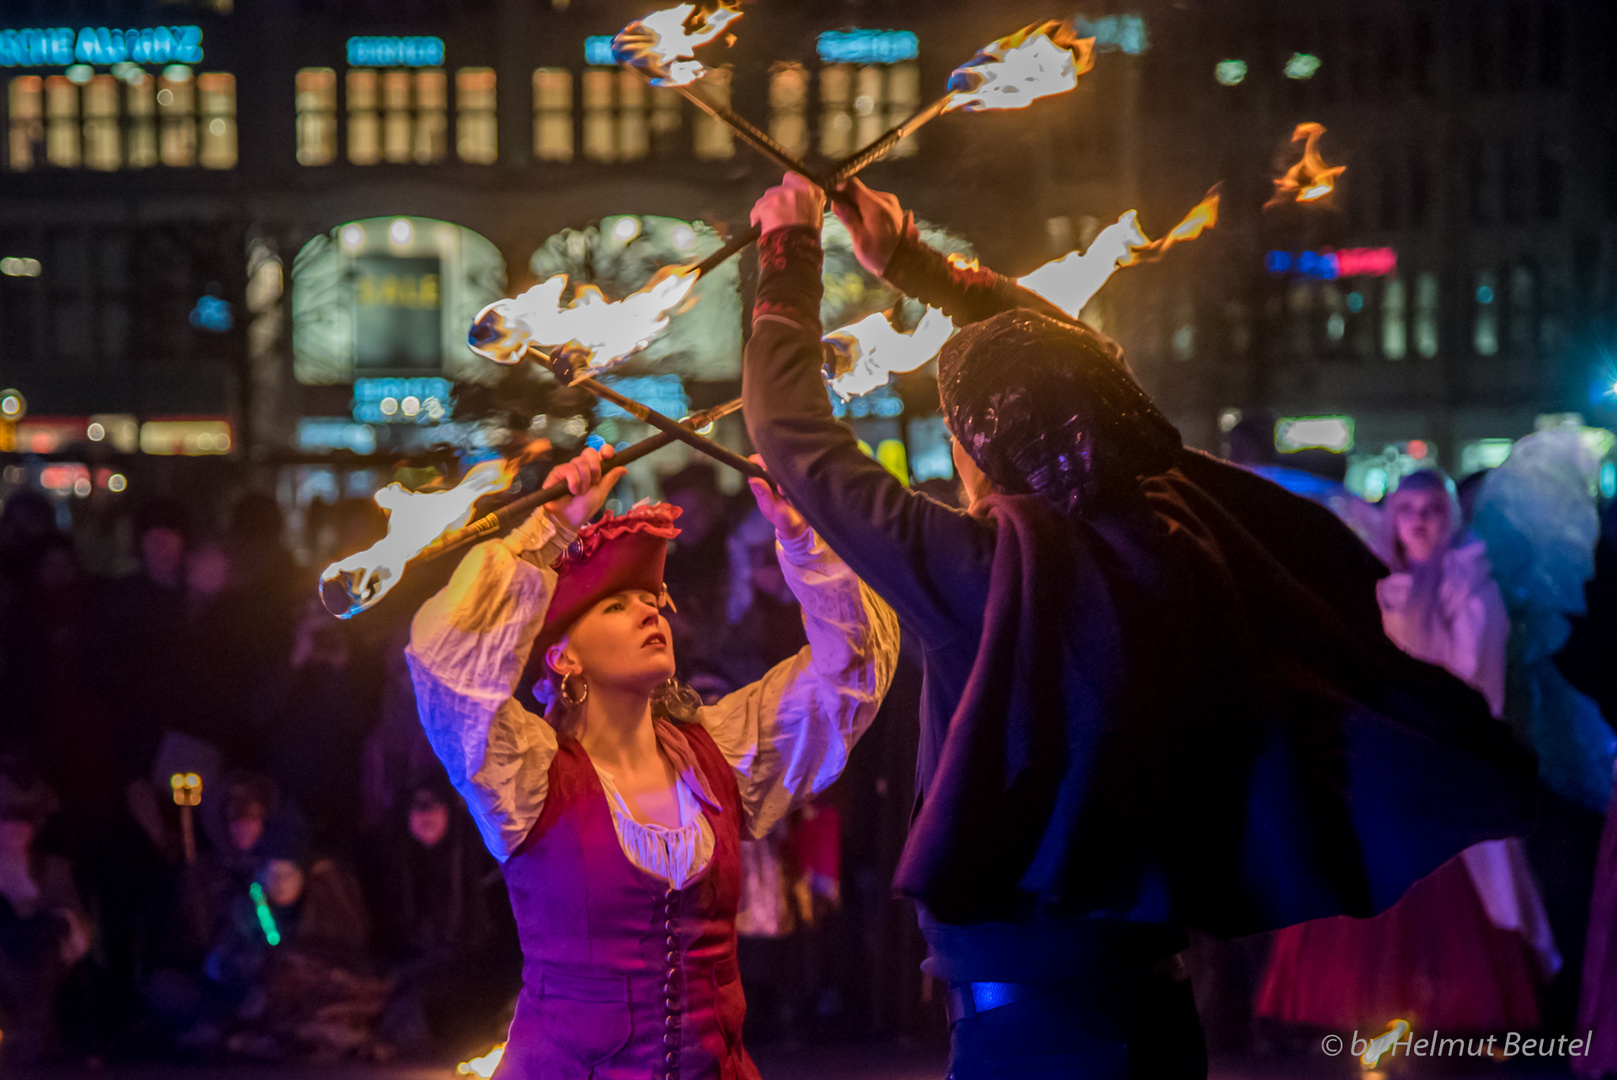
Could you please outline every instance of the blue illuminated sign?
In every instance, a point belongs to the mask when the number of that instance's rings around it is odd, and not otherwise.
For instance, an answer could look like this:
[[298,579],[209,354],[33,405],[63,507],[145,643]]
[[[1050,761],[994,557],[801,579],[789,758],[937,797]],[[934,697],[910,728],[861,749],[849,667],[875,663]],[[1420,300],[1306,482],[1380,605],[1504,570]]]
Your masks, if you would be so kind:
[[449,380],[435,377],[401,378],[357,378],[353,385],[352,417],[355,422],[363,424],[390,423],[437,423],[447,418],[453,405],[453,387]]
[[202,30],[197,26],[162,26],[153,28],[120,30],[103,27],[74,30],[68,27],[0,30],[0,67],[33,67],[66,66],[76,63],[103,65],[130,62],[138,64],[200,63],[203,59]]
[[1107,15],[1092,19],[1079,16],[1075,23],[1075,30],[1080,38],[1093,37],[1098,51],[1120,51],[1127,55],[1140,55],[1146,51],[1148,45],[1145,23],[1140,15]]
[[394,66],[423,67],[438,66],[444,63],[445,51],[443,40],[436,37],[385,37],[366,36],[350,38],[347,43],[347,63],[353,66]]
[[866,394],[851,399],[845,402],[829,391],[834,415],[839,418],[890,418],[903,415],[904,403],[892,386],[888,385]]
[[[690,403],[681,379],[676,375],[666,374],[640,377],[603,377],[602,381],[620,393],[666,416],[681,417],[690,411]],[[628,413],[608,401],[597,401],[597,418],[628,417]]]
[[831,31],[823,33],[817,39],[818,58],[827,63],[887,64],[916,59],[918,55],[918,38],[912,31],[855,29],[847,31]]
[[205,295],[199,298],[189,317],[190,324],[196,329],[219,333],[228,332],[233,326],[233,317],[231,305],[226,301],[213,295]]
[[613,54],[612,45],[613,39],[611,35],[588,36],[585,40],[585,59],[587,64],[602,66],[614,66],[618,63]]

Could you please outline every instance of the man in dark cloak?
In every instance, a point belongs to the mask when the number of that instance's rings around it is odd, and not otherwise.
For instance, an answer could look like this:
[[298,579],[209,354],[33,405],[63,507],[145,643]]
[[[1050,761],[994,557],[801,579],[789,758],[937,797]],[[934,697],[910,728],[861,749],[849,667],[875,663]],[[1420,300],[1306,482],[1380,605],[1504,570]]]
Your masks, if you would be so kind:
[[971,507],[962,512],[905,489],[832,416],[821,371],[821,192],[793,176],[757,203],[761,271],[743,379],[748,430],[784,493],[920,640],[925,668],[915,810],[895,887],[917,903],[933,975],[948,982],[953,1078],[1203,1077],[1206,1053],[1179,954],[1189,927],[1231,937],[1334,914],[1367,916],[1392,905],[1409,885],[1473,842],[1525,832],[1533,815],[1533,764],[1461,681],[1405,655],[1384,637],[1373,585],[1386,570],[1330,512],[1246,471],[1182,446],[1179,434],[1135,381],[1115,343],[992,271],[954,266],[922,244],[893,197],[850,185],[851,209],[838,206],[863,263],[904,292],[946,311],[962,328],[939,356],[940,398]]

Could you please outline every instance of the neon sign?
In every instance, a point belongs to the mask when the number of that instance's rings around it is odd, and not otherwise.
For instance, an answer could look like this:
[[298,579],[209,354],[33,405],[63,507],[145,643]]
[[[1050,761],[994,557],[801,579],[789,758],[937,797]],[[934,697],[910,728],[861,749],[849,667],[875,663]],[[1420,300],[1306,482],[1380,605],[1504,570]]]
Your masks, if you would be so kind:
[[1265,256],[1265,265],[1271,274],[1295,273],[1305,277],[1327,280],[1349,277],[1381,277],[1395,274],[1397,267],[1396,249],[1390,247],[1297,252],[1271,251]]
[[347,41],[347,63],[353,66],[398,66],[421,67],[439,66],[444,63],[445,51],[443,40],[436,37],[392,37],[356,36]]
[[161,26],[152,28],[122,30],[103,27],[74,30],[68,27],[0,30],[0,67],[32,67],[67,66],[76,63],[107,65],[129,62],[140,64],[199,63],[203,60],[202,29],[197,26]]
[[616,66],[617,62],[612,53],[612,45],[613,37],[609,35],[588,36],[585,40],[585,59],[587,64],[599,66]]
[[817,40],[818,57],[825,63],[887,64],[916,59],[918,55],[918,38],[912,31],[855,29],[847,31],[830,31],[820,34]]

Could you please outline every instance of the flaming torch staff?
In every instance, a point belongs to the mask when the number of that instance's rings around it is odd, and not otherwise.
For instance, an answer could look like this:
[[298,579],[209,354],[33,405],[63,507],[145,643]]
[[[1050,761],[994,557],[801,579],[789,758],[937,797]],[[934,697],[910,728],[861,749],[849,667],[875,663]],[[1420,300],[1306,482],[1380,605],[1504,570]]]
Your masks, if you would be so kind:
[[[464,525],[444,533],[410,556],[393,574],[380,574],[372,567],[334,565],[327,569],[320,584],[321,599],[328,612],[346,620],[376,605],[408,567],[431,561],[476,541],[486,538],[523,518],[538,507],[569,494],[565,484],[558,484],[515,499]],[[628,465],[677,441],[676,436],[664,430],[613,455],[613,466]],[[705,429],[719,419],[739,410],[742,401],[736,399],[688,417],[678,424],[693,433]]]

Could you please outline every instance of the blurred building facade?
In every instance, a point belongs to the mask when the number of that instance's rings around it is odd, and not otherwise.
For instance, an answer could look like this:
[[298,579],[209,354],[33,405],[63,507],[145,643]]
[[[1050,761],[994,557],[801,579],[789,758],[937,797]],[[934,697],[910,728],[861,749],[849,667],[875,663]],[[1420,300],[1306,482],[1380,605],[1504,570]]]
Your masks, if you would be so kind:
[[[131,450],[153,420],[179,423],[169,441],[188,452],[258,460],[370,446],[351,429],[376,378],[443,378],[453,385],[456,418],[514,400],[536,410],[532,390],[458,345],[468,312],[560,268],[612,290],[626,250],[662,243],[639,262],[670,261],[747,225],[748,210],[779,172],[671,90],[655,90],[610,63],[609,37],[646,6],[585,0],[470,0],[452,5],[361,0],[168,0],[93,5],[8,3],[0,33],[0,71],[10,123],[0,175],[0,255],[15,272],[0,275],[0,386],[21,390],[34,423],[18,450],[68,454],[114,428]],[[988,263],[1022,272],[1077,245],[1137,198],[1141,19],[1097,16],[1107,53],[1077,92],[1017,114],[943,117],[867,176],[975,246]],[[985,42],[1048,13],[1034,4],[838,4],[807,2],[751,5],[720,71],[703,86],[816,164],[855,150],[941,91],[951,69]],[[685,399],[704,406],[736,392],[743,320],[737,303],[681,372]],[[400,445],[387,422],[427,418],[377,414],[368,407],[383,450]],[[913,413],[933,411],[925,390],[905,393]],[[730,291],[745,292],[745,260],[735,261]]]
[[[1611,107],[1617,84],[1608,56],[1617,39],[1617,8],[1600,0],[1408,0],[1356,3],[1199,0],[1153,10],[1145,65],[1143,199],[1148,206],[1191,200],[1211,181],[1224,181],[1224,214],[1216,233],[1162,266],[1153,296],[1136,298],[1131,353],[1197,444],[1213,446],[1238,409],[1353,418],[1357,453],[1375,455],[1389,445],[1437,453],[1450,468],[1469,472],[1552,414],[1582,413],[1589,422],[1612,426],[1614,370],[1609,360],[1617,147]],[[1262,209],[1276,178],[1303,150],[1289,138],[1306,121],[1326,127],[1317,147],[1327,164],[1346,166],[1330,196]]]

